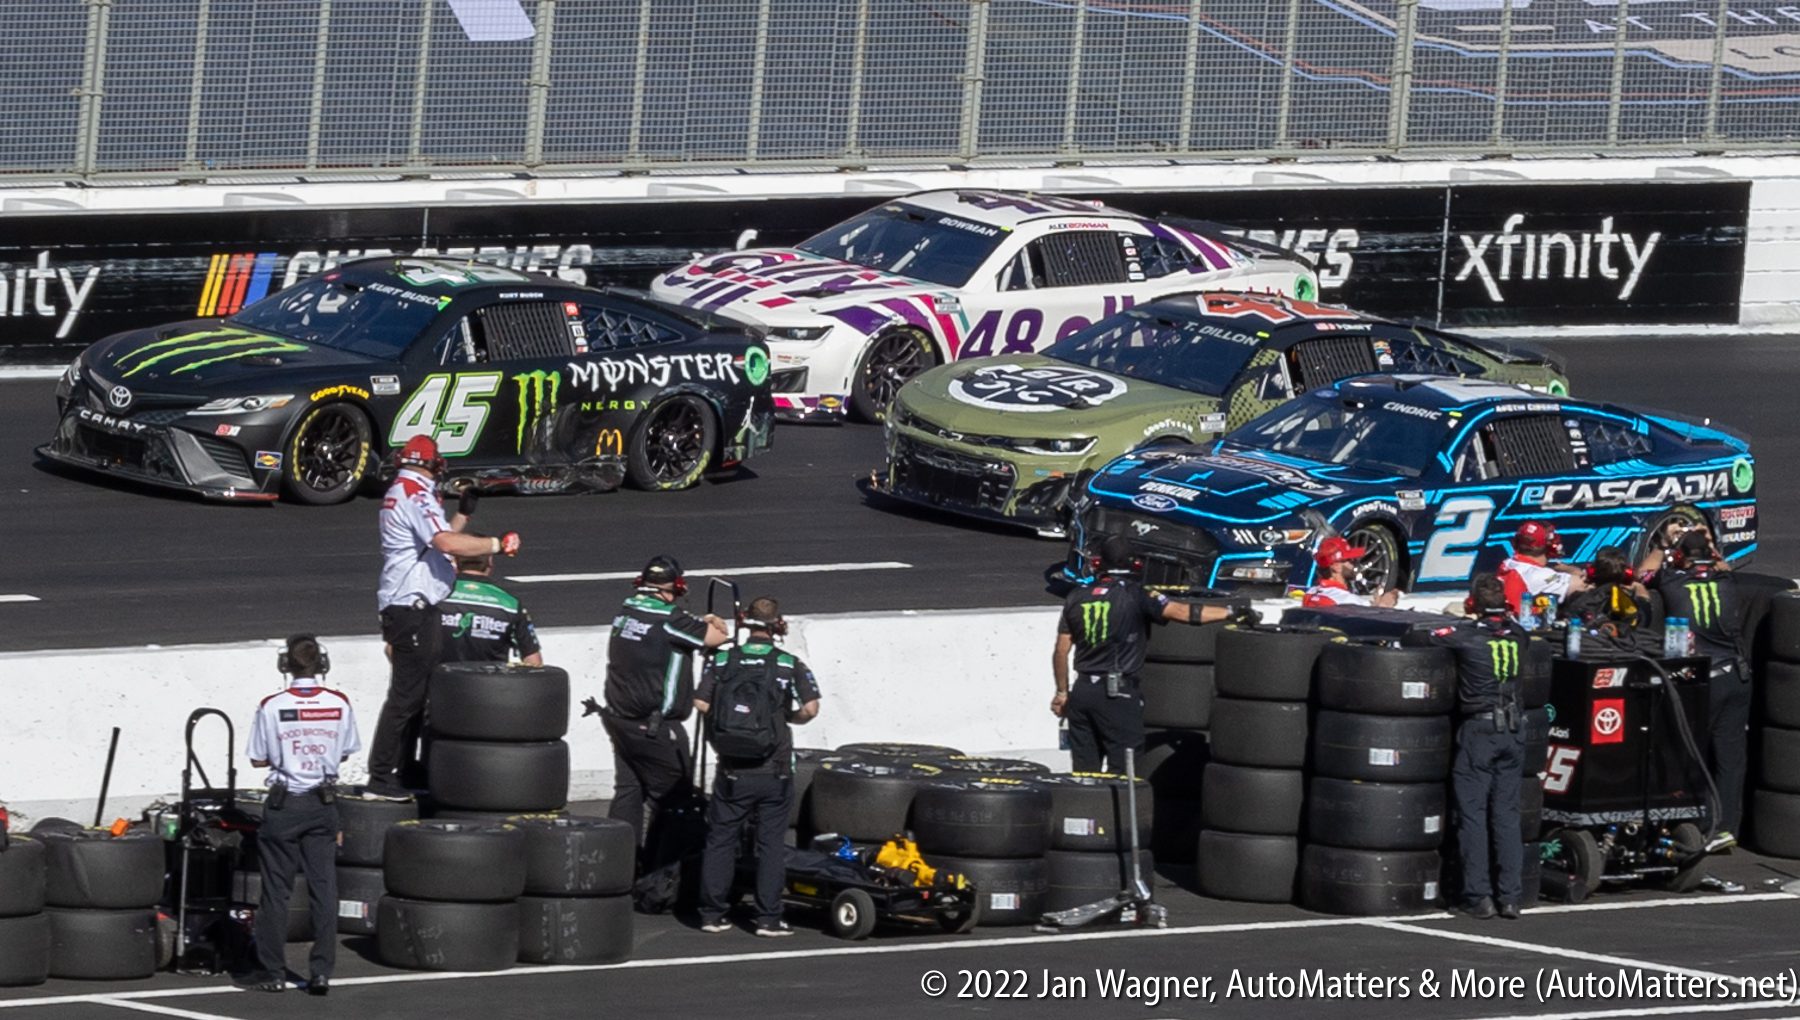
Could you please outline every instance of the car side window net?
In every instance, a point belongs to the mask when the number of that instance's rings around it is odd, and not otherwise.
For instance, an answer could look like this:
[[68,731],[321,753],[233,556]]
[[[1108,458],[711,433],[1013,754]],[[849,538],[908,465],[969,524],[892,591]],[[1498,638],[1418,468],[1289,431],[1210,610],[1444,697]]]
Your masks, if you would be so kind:
[[1291,371],[1302,389],[1317,388],[1347,377],[1372,373],[1378,371],[1369,340],[1366,336],[1332,336],[1298,342],[1289,352],[1288,357]]
[[1572,471],[1578,466],[1567,432],[1560,417],[1543,415],[1499,419],[1491,424],[1496,449],[1496,457],[1502,476],[1519,477]]
[[1110,231],[1062,231],[1033,242],[1030,247],[1035,251],[1034,260],[1041,269],[1041,279],[1033,281],[1035,285],[1053,287],[1097,285],[1126,282],[1125,259],[1116,235]]
[[583,305],[581,312],[589,351],[628,349],[666,343],[680,339],[680,334],[672,327],[617,309],[603,306]]
[[1384,342],[1391,353],[1392,365],[1381,365],[1383,369],[1397,372],[1442,375],[1479,376],[1484,374],[1480,366],[1447,350],[1412,339],[1385,340],[1376,338],[1377,351]]
[[575,352],[571,333],[560,303],[545,301],[499,303],[479,309],[474,313],[486,340],[488,359],[496,361],[573,356]]
[[[1175,241],[1162,238],[1121,233],[1120,238],[1127,262],[1128,279],[1156,279],[1183,269],[1192,261],[1191,255]],[[1133,275],[1132,261],[1137,263],[1139,275]]]

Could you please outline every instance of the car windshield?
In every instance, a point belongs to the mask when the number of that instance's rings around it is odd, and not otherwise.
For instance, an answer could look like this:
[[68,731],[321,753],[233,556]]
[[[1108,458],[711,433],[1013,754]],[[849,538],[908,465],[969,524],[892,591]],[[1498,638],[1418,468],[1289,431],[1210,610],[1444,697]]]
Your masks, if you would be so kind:
[[1402,402],[1340,394],[1327,390],[1290,401],[1225,436],[1225,443],[1373,471],[1417,477],[1447,436],[1446,413]]
[[1211,396],[1222,396],[1258,346],[1254,335],[1185,317],[1153,314],[1143,310],[1132,310],[1109,318],[1060,340],[1043,352],[1046,356],[1068,363]]
[[902,204],[893,204],[868,212],[833,227],[799,244],[799,250],[951,287],[963,287],[1007,235],[998,227]]
[[375,357],[398,357],[438,314],[438,304],[395,293],[401,289],[379,284],[365,286],[342,280],[316,278],[253,303],[227,321],[244,328]]

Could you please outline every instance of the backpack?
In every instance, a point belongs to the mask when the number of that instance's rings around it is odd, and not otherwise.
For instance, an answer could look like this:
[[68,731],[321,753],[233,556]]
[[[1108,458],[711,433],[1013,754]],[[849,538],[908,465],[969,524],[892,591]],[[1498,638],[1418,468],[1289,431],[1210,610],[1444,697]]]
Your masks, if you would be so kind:
[[734,649],[726,655],[714,684],[708,719],[709,742],[720,757],[762,761],[774,756],[780,744],[780,716],[785,707],[786,695],[777,682],[778,654],[771,650],[760,668],[743,665],[741,649]]

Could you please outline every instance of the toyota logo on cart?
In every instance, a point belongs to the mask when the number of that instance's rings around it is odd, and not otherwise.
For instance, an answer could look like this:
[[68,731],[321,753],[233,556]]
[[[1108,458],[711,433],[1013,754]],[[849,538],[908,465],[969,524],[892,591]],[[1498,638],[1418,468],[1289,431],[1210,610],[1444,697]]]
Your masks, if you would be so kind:
[[1619,743],[1624,741],[1625,707],[1623,699],[1602,699],[1595,701],[1591,717],[1592,729],[1590,743],[1597,744]]
[[113,409],[122,411],[128,408],[133,400],[133,393],[124,385],[116,385],[109,391],[108,402]]

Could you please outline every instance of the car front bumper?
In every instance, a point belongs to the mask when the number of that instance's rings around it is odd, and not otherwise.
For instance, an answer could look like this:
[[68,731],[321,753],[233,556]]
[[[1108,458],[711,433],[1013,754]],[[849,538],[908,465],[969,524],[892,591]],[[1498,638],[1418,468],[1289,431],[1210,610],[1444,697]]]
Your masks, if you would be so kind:
[[280,465],[255,469],[243,449],[220,439],[142,420],[149,414],[127,419],[108,415],[82,407],[68,407],[51,441],[37,448],[38,455],[50,461],[113,475],[143,483],[191,492],[210,499],[265,502],[279,499]]
[[1081,457],[1022,456],[999,450],[952,442],[909,427],[889,426],[885,470],[874,476],[876,490],[895,499],[963,515],[1018,526],[1055,538],[1066,534],[1068,501],[1077,489],[1084,462]]
[[1143,563],[1143,582],[1150,588],[1171,589],[1196,587],[1279,594],[1287,592],[1304,557],[1296,547],[1228,548],[1206,529],[1183,525],[1163,515],[1116,508],[1090,505],[1074,516],[1069,555],[1062,572],[1067,580],[1086,581],[1091,575],[1091,563],[1108,537],[1123,536]]

